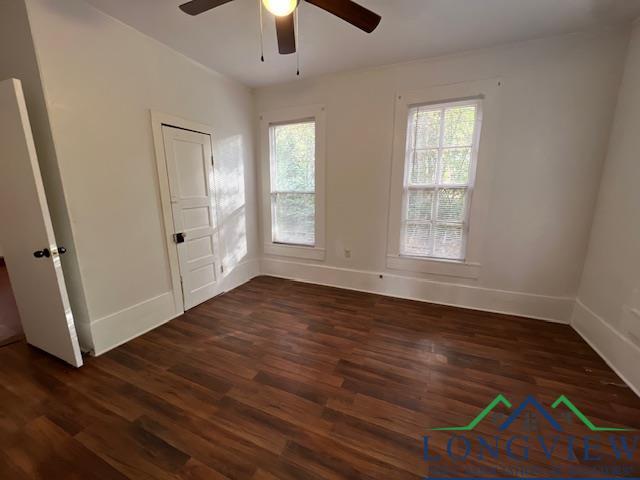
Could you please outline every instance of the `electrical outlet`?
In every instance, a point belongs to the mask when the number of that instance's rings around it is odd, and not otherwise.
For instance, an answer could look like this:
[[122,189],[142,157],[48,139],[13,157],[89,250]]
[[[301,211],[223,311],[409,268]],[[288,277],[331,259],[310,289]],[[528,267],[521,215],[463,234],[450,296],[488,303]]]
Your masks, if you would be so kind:
[[344,254],[345,258],[351,258],[351,250],[349,249],[344,249]]

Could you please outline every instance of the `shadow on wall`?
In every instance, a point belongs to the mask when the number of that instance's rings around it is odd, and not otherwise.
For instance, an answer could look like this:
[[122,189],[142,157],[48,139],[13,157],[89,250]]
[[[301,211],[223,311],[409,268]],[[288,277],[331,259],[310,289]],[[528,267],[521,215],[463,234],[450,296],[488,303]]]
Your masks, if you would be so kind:
[[229,273],[246,258],[248,251],[246,208],[243,159],[244,159],[242,136],[236,135],[216,142],[214,146],[214,158],[217,164],[215,184],[216,186],[221,238],[223,249],[223,262]]

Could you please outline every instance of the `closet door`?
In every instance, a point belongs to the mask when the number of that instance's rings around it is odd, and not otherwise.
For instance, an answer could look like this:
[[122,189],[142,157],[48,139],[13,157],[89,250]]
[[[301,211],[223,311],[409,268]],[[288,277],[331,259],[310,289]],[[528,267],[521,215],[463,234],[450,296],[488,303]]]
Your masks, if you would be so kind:
[[220,268],[218,238],[218,230],[216,215],[211,139],[209,135],[163,125],[162,130],[169,183],[174,231],[174,242],[178,251],[178,256],[185,310],[193,307],[220,293]]

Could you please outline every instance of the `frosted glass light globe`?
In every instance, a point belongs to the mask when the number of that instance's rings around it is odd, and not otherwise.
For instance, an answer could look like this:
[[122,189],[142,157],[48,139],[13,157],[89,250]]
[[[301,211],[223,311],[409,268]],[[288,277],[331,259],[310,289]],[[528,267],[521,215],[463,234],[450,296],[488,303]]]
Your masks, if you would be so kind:
[[270,12],[276,16],[286,16],[290,14],[294,11],[298,4],[298,0],[262,0],[264,7]]

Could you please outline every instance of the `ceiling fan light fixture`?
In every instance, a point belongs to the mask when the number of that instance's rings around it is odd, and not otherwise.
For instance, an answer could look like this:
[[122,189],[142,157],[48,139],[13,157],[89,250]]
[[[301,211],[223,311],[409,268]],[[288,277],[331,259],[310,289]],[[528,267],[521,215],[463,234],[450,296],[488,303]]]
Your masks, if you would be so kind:
[[262,0],[264,7],[270,12],[276,16],[282,17],[291,14],[296,8],[298,4],[299,0]]

